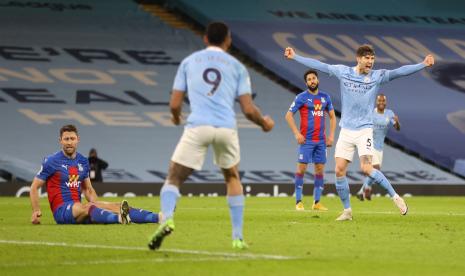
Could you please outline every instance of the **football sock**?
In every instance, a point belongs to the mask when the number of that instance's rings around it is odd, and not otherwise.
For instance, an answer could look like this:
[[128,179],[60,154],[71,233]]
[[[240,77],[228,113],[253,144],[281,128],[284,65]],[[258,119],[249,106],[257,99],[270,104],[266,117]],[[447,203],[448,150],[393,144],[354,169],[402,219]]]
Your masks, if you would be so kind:
[[313,193],[314,199],[315,204],[319,202],[320,200],[320,198],[324,188],[324,182],[323,175],[321,174],[315,174],[314,179],[314,189]]
[[336,189],[338,194],[340,198],[342,203],[343,203],[344,209],[346,209],[350,208],[350,191],[348,182],[346,177],[344,176],[342,177],[336,177]]
[[243,222],[244,200],[244,195],[237,195],[233,196],[227,196],[228,206],[229,206],[232,226],[232,238],[233,240],[238,239],[243,239]]
[[131,222],[136,223],[158,223],[159,219],[159,218],[158,214],[145,210],[136,208],[130,208],[129,212],[129,216],[131,220]]
[[373,179],[368,176],[364,179],[364,180],[362,188],[364,189],[365,188],[371,188],[375,182],[374,181]]
[[383,187],[383,188],[387,190],[390,196],[393,197],[396,193],[390,182],[388,180],[384,175],[383,173],[378,170],[374,169],[373,170],[369,177],[376,183]]
[[174,185],[165,182],[160,192],[161,206],[161,210],[163,214],[164,220],[161,222],[163,222],[173,217],[177,201],[180,196],[180,193],[178,187]]
[[295,187],[295,192],[296,200],[296,204],[302,200],[303,183],[303,179],[304,175],[302,174],[297,173],[296,172],[294,181]]
[[119,215],[107,210],[99,208],[95,206],[91,206],[88,213],[89,214],[91,223],[98,224],[114,224],[119,223]]

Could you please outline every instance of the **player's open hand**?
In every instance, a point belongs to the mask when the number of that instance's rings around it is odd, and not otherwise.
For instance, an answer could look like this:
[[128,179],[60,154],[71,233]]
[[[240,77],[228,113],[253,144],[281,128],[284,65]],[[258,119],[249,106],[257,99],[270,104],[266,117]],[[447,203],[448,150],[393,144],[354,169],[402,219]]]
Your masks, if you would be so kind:
[[305,143],[305,138],[301,133],[297,133],[296,135],[295,133],[295,138],[297,142],[297,143],[301,145]]
[[40,218],[42,215],[40,210],[38,211],[33,211],[31,218],[31,223],[34,224],[40,224]]
[[267,115],[263,117],[263,122],[262,129],[264,132],[268,132],[271,131],[274,126],[275,122],[274,121],[270,116]]
[[293,48],[289,47],[288,47],[285,49],[284,56],[289,59],[293,59],[295,55],[295,52]]
[[426,56],[423,62],[426,66],[427,67],[432,67],[430,66],[434,65],[435,59],[434,61],[434,56],[430,54]]

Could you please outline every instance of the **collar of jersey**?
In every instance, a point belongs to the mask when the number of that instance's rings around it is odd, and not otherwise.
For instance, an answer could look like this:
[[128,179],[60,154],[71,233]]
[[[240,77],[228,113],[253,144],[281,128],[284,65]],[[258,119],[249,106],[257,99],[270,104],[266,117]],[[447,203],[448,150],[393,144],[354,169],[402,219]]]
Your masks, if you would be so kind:
[[210,50],[223,52],[224,50],[221,48],[217,46],[209,46],[205,49]]

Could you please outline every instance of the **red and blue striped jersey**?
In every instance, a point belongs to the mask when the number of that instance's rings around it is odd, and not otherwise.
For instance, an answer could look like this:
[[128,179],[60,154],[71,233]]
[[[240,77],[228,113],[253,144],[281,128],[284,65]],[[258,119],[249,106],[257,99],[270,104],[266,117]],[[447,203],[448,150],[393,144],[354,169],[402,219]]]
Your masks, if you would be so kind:
[[46,181],[46,187],[50,206],[53,212],[65,202],[81,202],[81,184],[83,180],[89,177],[89,166],[88,159],[79,153],[77,153],[76,157],[73,159],[68,158],[62,151],[56,153],[45,158],[39,171],[36,176],[38,178]]
[[316,95],[312,94],[306,90],[296,96],[295,101],[290,105],[289,111],[293,113],[297,112],[298,109],[300,113],[300,132],[305,138],[307,143],[311,142],[316,143],[321,142],[326,140],[325,131],[325,111],[328,112],[334,109],[329,95],[323,92],[319,91]]

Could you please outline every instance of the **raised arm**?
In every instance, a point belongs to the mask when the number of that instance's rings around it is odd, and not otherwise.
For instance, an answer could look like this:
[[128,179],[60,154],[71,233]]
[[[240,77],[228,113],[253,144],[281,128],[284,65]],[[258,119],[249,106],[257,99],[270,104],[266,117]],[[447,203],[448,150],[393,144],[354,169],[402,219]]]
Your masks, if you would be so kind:
[[32,210],[31,221],[31,223],[36,224],[40,224],[40,217],[42,216],[40,208],[39,199],[39,194],[38,189],[42,187],[45,183],[45,181],[36,177],[35,177],[31,185],[30,190],[30,198]]
[[435,64],[434,63],[434,57],[431,55],[427,55],[424,60],[423,62],[417,64],[411,65],[406,65],[393,70],[387,70],[387,77],[388,75],[387,81],[390,81],[400,77],[407,76],[411,74],[415,73],[421,70],[426,67],[430,67]]
[[263,116],[261,113],[260,109],[255,105],[251,96],[252,95],[247,93],[240,96],[239,97],[239,101],[241,108],[242,111],[246,118],[262,128],[263,131],[266,132],[271,131],[274,126],[274,122],[272,118],[268,116]]
[[296,54],[293,48],[289,47],[287,47],[284,52],[284,56],[289,59],[293,59],[298,62],[306,66],[317,70],[331,75],[334,72],[331,72],[330,67],[331,65],[324,63],[312,58],[307,58],[300,56]]

